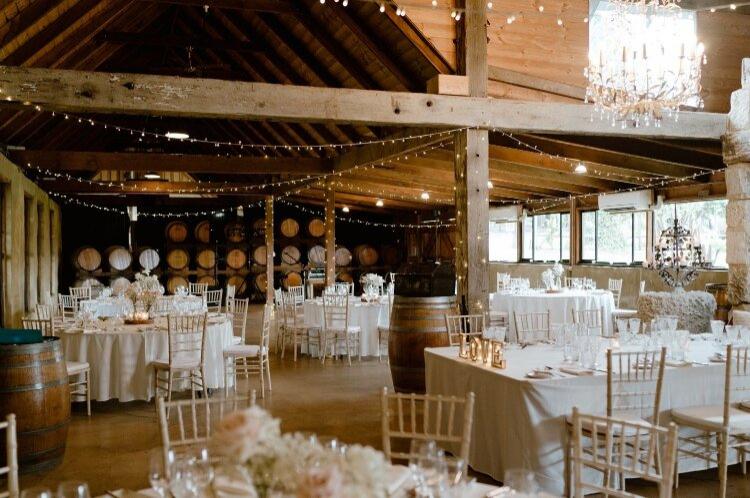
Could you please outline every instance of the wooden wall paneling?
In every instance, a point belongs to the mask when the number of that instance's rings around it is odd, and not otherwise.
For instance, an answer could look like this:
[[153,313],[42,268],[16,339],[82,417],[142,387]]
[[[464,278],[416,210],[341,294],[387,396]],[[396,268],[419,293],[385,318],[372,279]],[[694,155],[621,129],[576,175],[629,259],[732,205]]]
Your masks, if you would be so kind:
[[325,193],[325,251],[326,257],[325,278],[327,286],[334,284],[336,280],[336,273],[335,256],[336,244],[335,233],[336,225],[335,220],[336,214],[335,209],[336,195],[332,180],[328,179],[326,182]]

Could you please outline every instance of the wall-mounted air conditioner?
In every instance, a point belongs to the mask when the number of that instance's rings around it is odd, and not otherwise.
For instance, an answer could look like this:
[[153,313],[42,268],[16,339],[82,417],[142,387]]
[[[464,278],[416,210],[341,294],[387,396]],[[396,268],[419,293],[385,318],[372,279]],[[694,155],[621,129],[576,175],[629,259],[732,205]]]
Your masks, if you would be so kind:
[[652,190],[638,190],[638,191],[608,194],[602,194],[598,196],[598,205],[599,209],[609,212],[631,212],[648,211],[654,209],[654,195]]
[[489,210],[489,220],[492,222],[516,222],[521,219],[523,211],[523,206],[519,204],[520,205],[513,205],[498,207],[491,207]]

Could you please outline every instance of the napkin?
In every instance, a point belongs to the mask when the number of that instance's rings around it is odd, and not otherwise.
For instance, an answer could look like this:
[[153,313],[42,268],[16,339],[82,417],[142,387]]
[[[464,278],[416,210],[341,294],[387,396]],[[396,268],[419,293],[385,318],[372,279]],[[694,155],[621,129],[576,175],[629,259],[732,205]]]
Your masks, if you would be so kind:
[[580,367],[570,366],[559,367],[560,371],[571,375],[582,376],[587,376],[595,374],[593,370]]
[[400,465],[391,465],[388,470],[386,479],[388,483],[387,492],[387,496],[392,496],[399,492],[404,485],[411,477],[411,472],[408,467]]
[[251,484],[237,480],[225,475],[219,475],[215,477],[212,486],[217,497],[228,496],[245,496],[243,497],[257,496],[254,489]]
[[665,364],[666,366],[677,367],[682,367],[689,366],[693,365],[691,363],[687,361],[669,360],[665,360]]

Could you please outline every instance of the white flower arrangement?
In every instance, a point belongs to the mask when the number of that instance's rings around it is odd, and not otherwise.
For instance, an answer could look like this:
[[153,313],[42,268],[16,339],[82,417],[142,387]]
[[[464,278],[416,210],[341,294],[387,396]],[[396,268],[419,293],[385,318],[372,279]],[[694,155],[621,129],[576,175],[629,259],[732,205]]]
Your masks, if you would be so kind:
[[557,279],[561,278],[565,271],[563,265],[559,262],[555,262],[555,263],[551,268],[553,274]]
[[273,493],[300,498],[341,498],[353,496],[379,498],[387,496],[387,475],[388,465],[382,453],[370,448],[357,445],[348,446],[344,453],[327,449],[316,442],[305,438],[299,434],[280,434],[280,421],[261,408],[255,406],[248,409],[232,413],[222,420],[212,437],[211,448],[215,455],[239,462],[247,468],[257,497],[264,498]]
[[360,283],[364,286],[368,286],[381,287],[384,283],[384,279],[382,276],[372,273],[367,273],[360,278]]
[[157,298],[164,294],[164,288],[160,283],[156,275],[151,275],[147,269],[143,271],[135,274],[135,281],[130,284],[125,292],[126,297],[132,302],[135,308],[137,304],[141,304],[148,311]]

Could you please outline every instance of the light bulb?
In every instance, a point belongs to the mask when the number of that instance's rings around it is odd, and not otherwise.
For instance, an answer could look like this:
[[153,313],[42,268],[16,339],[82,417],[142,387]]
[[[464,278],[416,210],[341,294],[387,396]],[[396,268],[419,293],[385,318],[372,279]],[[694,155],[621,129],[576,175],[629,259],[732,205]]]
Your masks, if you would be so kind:
[[544,12],[544,6],[542,5],[541,4],[538,8],[538,11],[541,12],[539,13]]
[[494,188],[494,186],[491,180],[488,180],[487,185],[488,189],[490,189]]
[[583,174],[587,173],[587,169],[586,165],[582,163],[579,163],[575,166],[574,171],[575,173],[579,174]]
[[349,213],[350,210],[348,206],[344,206],[342,209],[343,212],[345,213]]
[[381,2],[379,10],[381,13],[385,12],[385,5],[382,3]]
[[424,200],[429,200],[430,196],[428,192],[422,192],[420,197]]
[[376,206],[379,207],[383,207],[384,205],[384,204],[383,200],[379,199],[376,202]]

